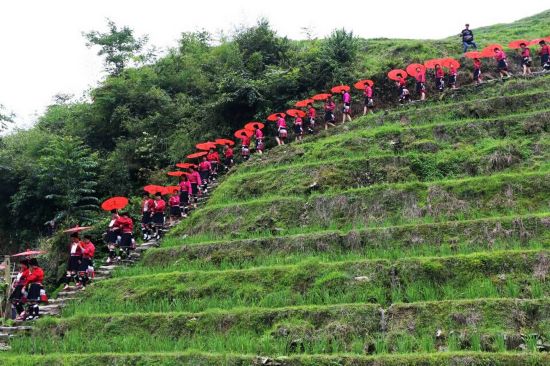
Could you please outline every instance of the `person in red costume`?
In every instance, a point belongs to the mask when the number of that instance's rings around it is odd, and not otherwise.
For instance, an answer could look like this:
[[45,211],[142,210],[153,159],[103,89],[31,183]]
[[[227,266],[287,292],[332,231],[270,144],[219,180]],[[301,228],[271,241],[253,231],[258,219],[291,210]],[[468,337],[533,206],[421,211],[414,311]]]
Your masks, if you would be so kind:
[[24,259],[19,262],[19,270],[15,278],[12,283],[11,292],[9,299],[12,305],[15,309],[17,314],[16,320],[24,320],[26,316],[24,308],[24,302],[27,300],[23,293],[24,287],[28,278],[30,274],[29,261]]
[[26,280],[25,285],[27,292],[27,297],[28,305],[27,312],[28,316],[27,316],[26,320],[31,320],[39,318],[39,303],[46,297],[42,283],[44,278],[44,274],[43,269],[39,267],[38,262],[35,258],[29,260],[30,273]]
[[93,274],[93,258],[95,254],[95,245],[91,241],[91,235],[85,235],[81,243],[82,249],[82,255],[81,264],[79,270],[79,283],[82,289],[86,289],[85,288],[90,278]]
[[71,242],[69,248],[69,257],[66,275],[64,281],[65,283],[64,290],[68,289],[71,281],[78,285],[77,275],[78,271],[79,271],[82,259],[82,244],[78,233],[75,232],[70,235]]
[[158,240],[160,239],[165,220],[165,216],[166,202],[162,198],[161,193],[156,193],[155,197],[153,209],[153,223],[154,237]]

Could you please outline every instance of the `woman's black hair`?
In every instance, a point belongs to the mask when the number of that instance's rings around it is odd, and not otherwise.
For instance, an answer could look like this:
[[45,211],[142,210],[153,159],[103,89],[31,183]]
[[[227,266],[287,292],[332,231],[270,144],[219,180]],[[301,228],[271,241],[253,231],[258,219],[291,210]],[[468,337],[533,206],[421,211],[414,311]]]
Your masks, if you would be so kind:
[[36,258],[31,258],[28,263],[29,263],[30,266],[39,266],[38,262]]
[[75,233],[71,233],[70,236],[72,238],[79,238],[79,233],[77,232],[73,232]]

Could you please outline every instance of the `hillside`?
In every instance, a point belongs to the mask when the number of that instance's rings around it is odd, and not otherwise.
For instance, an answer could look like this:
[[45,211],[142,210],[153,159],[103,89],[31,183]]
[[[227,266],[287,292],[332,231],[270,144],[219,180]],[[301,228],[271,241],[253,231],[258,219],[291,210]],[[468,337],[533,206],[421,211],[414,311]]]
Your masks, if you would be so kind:
[[[550,74],[462,88],[425,103],[392,107],[309,137],[302,142],[273,148],[236,167],[220,181],[206,203],[171,231],[158,248],[147,250],[139,265],[119,270],[110,278],[88,287],[80,299],[70,304],[58,318],[45,318],[35,322],[33,332],[10,340],[11,351],[2,354],[3,365],[311,365],[546,365],[550,363],[550,194]],[[497,26],[479,31],[485,39],[505,43],[507,37],[541,34],[542,20],[550,18],[550,11],[510,26]],[[451,55],[454,51],[447,39],[439,44]],[[407,51],[394,51],[404,58]]]

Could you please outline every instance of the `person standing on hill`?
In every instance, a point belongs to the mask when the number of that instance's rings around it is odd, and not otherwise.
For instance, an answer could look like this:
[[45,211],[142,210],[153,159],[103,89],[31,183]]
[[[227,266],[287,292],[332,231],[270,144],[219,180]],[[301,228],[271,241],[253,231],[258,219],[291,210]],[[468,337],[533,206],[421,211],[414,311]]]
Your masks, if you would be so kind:
[[262,154],[265,146],[263,141],[264,137],[263,133],[259,127],[255,125],[254,131],[254,135],[256,150],[260,155]]
[[129,216],[128,212],[124,211],[120,213],[120,217],[116,220],[114,225],[119,228],[121,233],[120,248],[126,255],[128,257],[132,248],[133,250],[133,220]]
[[343,106],[342,111],[343,119],[342,123],[346,123],[346,120],[352,121],[351,114],[351,96],[348,91],[344,90],[342,90],[342,98]]
[[153,211],[154,236],[158,241],[161,236],[161,231],[164,226],[165,219],[165,215],[166,203],[162,198],[161,193],[157,193],[155,196]]
[[223,149],[224,157],[224,163],[225,169],[226,171],[230,169],[232,167],[233,163],[233,149],[227,144],[225,144]]
[[476,85],[478,85],[482,83],[482,77],[481,68],[482,64],[480,59],[478,58],[474,58],[473,61],[474,68],[473,79],[475,81]]
[[169,225],[173,225],[179,217],[180,218],[181,218],[181,214],[180,201],[179,194],[178,190],[174,189],[170,198],[169,199],[169,210],[170,214],[169,221]]
[[154,201],[149,195],[148,193],[144,193],[143,198],[141,209],[142,216],[141,225],[142,233],[144,242],[150,240],[151,234],[152,209],[154,205]]
[[203,156],[198,168],[202,183],[202,188],[205,193],[208,191],[208,185],[211,173],[212,167],[206,156]]
[[543,39],[539,43],[540,47],[541,47],[538,53],[540,57],[541,65],[542,68],[546,71],[550,71],[550,48]]
[[250,156],[250,146],[251,140],[249,136],[245,134],[241,137],[241,155],[243,159],[243,161],[245,161],[249,160]]
[[436,87],[438,91],[443,91],[444,89],[444,80],[445,74],[443,69],[440,64],[435,64],[435,81]]
[[325,116],[324,115],[325,125],[325,130],[327,130],[329,124],[334,127],[335,126],[334,122],[335,122],[334,110],[336,106],[333,100],[332,96],[331,96],[326,99],[324,106]]
[[191,184],[192,190],[191,194],[192,194],[193,201],[195,208],[196,206],[197,200],[199,193],[199,187],[200,187],[202,183],[200,175],[195,169],[192,165],[189,169],[190,173],[189,172],[188,178]]
[[505,76],[508,77],[512,76],[508,69],[507,61],[507,57],[503,50],[502,50],[498,48],[494,48],[494,57],[497,63],[497,68],[500,75],[501,79]]
[[29,265],[28,260],[24,259],[19,262],[19,271],[13,281],[11,289],[11,293],[9,299],[12,305],[15,309],[17,314],[16,320],[24,320],[26,315],[24,309],[24,296],[23,292],[26,281],[30,274]]
[[308,109],[307,116],[308,114],[308,127],[307,129],[310,134],[314,133],[315,126],[316,112],[315,108],[313,107],[312,103],[308,103],[307,107]]
[[280,114],[278,119],[276,123],[277,131],[276,142],[277,140],[278,145],[283,145],[288,133],[287,131],[287,127],[286,122],[282,114]]
[[456,83],[457,81],[457,69],[455,64],[453,63],[452,62],[449,66],[449,71],[448,80],[449,88],[453,89],[457,89]]
[[532,61],[530,49],[528,48],[526,43],[521,43],[520,46],[520,50],[519,50],[521,57],[521,64],[523,71],[523,75],[528,75],[532,73],[531,71]]
[[373,99],[373,90],[371,86],[367,83],[365,86],[364,93],[363,92],[364,98],[364,108],[363,115],[365,115],[369,112],[369,108],[370,108],[370,112],[373,113],[374,104]]
[[95,247],[91,240],[91,235],[85,235],[82,241],[82,258],[80,267],[79,272],[79,282],[83,290],[89,281],[90,276],[93,275],[93,258],[95,254]]
[[189,198],[192,192],[192,189],[190,181],[189,183],[188,175],[184,174],[181,178],[179,185],[180,193],[180,209],[182,217],[187,217],[189,201]]
[[474,41],[474,36],[473,32],[469,29],[469,24],[465,24],[465,29],[463,29],[459,36],[462,38],[463,46],[463,53],[466,53],[469,47],[471,47],[475,50],[477,50],[477,46],[475,42]]
[[[42,283],[44,278],[44,271],[39,266],[38,262],[36,258],[33,258],[29,260],[30,273],[26,280],[25,285],[27,292],[28,309],[27,312],[28,316],[25,320],[31,320],[39,318],[39,304],[46,296]],[[43,301],[48,301],[46,299]]]
[[69,258],[66,275],[64,281],[65,283],[64,290],[68,289],[71,281],[75,282],[75,285],[79,285],[77,278],[77,272],[79,271],[82,259],[82,252],[83,246],[78,233],[75,232],[70,235],[71,242],[69,248]]
[[420,101],[424,101],[426,98],[426,89],[425,85],[426,79],[425,70],[417,66],[416,71],[416,77],[415,75],[416,83],[416,91],[420,96]]
[[220,161],[219,152],[214,149],[210,149],[207,158],[211,165],[211,178],[212,180],[216,180],[218,173]]
[[294,122],[294,126],[295,140],[296,142],[301,141],[302,141],[303,133],[303,122],[302,118],[298,115],[296,115]]

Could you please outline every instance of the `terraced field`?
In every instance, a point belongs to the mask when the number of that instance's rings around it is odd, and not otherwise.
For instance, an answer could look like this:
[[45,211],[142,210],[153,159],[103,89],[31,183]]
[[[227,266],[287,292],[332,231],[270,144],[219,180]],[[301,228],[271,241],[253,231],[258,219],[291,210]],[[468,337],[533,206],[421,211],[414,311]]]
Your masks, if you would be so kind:
[[242,165],[224,178],[206,205],[172,231],[159,248],[147,250],[140,265],[116,272],[114,277],[90,287],[83,298],[66,308],[60,318],[41,319],[32,334],[11,341],[12,352],[3,358],[3,365],[102,364],[136,365],[550,365],[550,130],[550,76],[545,76],[469,88],[444,96],[441,101],[417,104],[361,118],[295,144],[279,147]]

